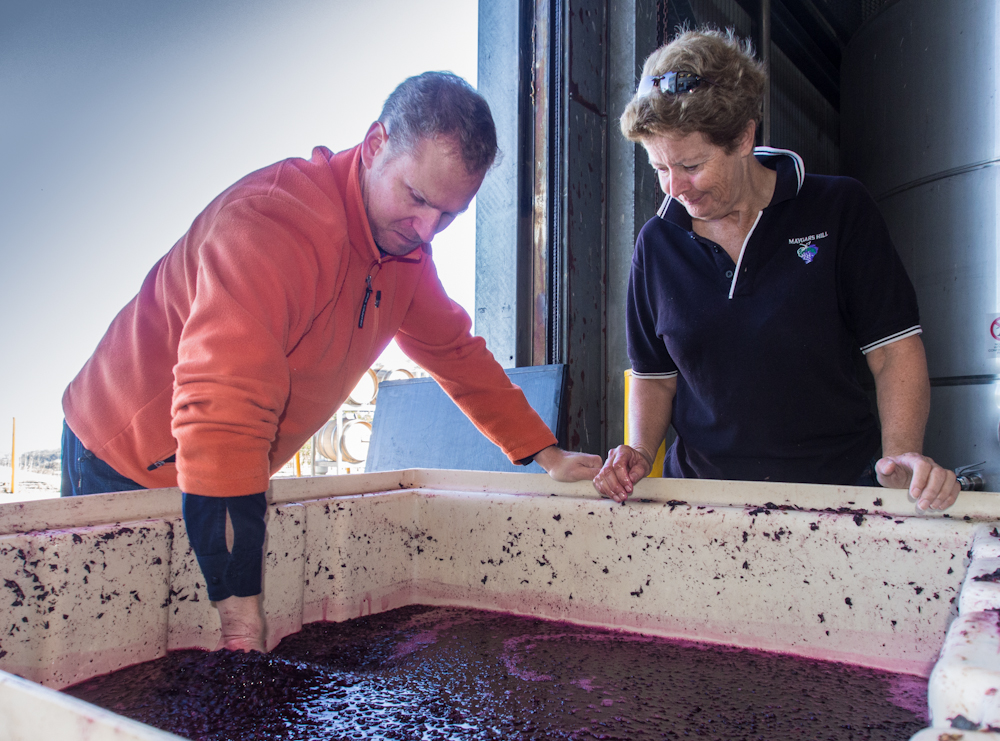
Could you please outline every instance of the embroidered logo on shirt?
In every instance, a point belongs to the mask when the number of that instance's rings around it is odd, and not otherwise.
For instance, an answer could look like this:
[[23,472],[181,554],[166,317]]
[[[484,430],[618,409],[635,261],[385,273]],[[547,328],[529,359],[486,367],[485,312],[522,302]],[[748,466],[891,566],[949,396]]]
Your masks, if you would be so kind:
[[807,264],[811,263],[818,253],[818,247],[813,243],[805,245],[798,248],[796,252],[799,257]]

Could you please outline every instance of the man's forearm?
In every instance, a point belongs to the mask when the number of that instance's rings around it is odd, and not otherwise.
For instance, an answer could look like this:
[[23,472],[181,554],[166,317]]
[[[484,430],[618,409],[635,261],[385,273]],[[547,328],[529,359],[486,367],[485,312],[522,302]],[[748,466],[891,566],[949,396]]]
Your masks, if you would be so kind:
[[[188,536],[205,579],[209,598],[219,610],[221,634],[216,650],[225,649],[241,651],[266,651],[266,631],[260,596],[262,584],[263,550],[267,506],[265,493],[236,497],[208,497],[184,493],[183,498],[183,515]],[[233,544],[231,553],[226,542],[226,512],[233,526]]]

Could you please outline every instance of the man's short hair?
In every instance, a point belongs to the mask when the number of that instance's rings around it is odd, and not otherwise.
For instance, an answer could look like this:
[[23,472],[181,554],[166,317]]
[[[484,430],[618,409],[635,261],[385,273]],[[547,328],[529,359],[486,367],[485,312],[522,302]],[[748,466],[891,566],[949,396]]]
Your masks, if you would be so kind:
[[426,72],[405,80],[387,98],[379,118],[389,134],[390,149],[400,147],[399,151],[409,151],[422,138],[451,137],[458,144],[458,151],[469,173],[481,173],[489,169],[498,154],[496,129],[487,101],[462,78],[450,72]]

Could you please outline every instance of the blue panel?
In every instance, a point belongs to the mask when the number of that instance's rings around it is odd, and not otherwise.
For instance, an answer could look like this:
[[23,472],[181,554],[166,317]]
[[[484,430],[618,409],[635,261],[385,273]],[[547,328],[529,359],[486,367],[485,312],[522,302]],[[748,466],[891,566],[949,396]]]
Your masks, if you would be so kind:
[[[501,450],[478,431],[434,380],[428,378],[382,382],[379,386],[365,471],[370,472],[416,468],[429,468],[544,473],[543,469],[535,462],[527,466],[512,465]],[[561,413],[565,372],[564,364],[509,369],[505,371],[513,383],[521,388],[529,403],[552,430],[557,432]]]

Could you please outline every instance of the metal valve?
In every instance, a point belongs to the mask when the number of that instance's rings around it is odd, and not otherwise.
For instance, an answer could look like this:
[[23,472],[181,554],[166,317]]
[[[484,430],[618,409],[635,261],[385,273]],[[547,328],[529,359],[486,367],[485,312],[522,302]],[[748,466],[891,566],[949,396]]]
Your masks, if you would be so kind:
[[956,469],[955,470],[958,482],[962,491],[980,491],[984,489],[985,483],[981,467],[985,465],[985,461]]

